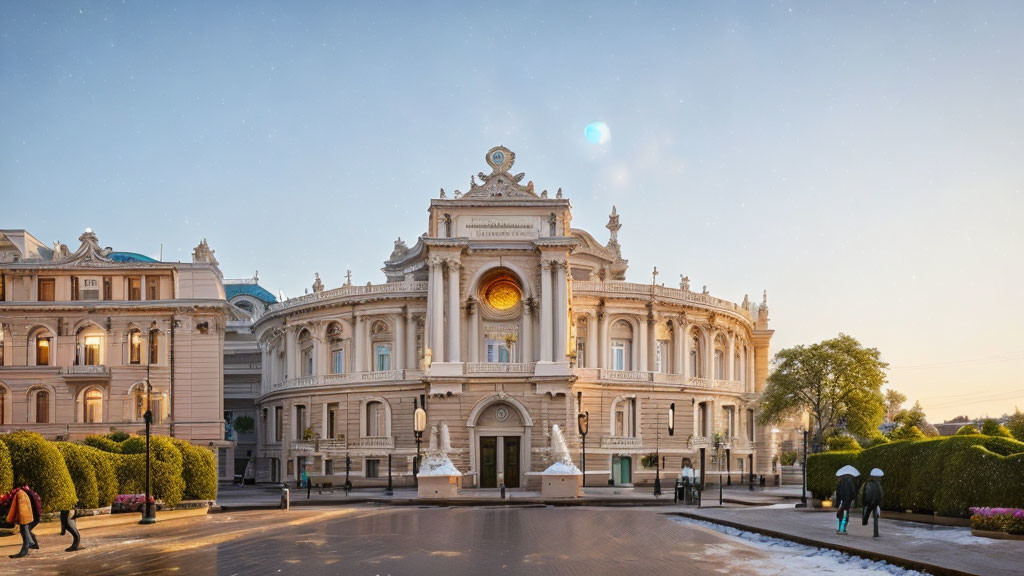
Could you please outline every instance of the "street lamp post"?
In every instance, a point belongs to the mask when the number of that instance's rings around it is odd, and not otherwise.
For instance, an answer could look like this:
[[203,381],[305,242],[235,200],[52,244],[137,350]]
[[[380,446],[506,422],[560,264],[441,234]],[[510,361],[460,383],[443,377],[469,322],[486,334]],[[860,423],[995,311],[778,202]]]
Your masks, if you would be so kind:
[[[662,491],[660,475],[660,466],[661,462],[660,451],[660,425],[657,429],[656,438],[656,475],[654,487],[654,494],[656,497],[661,495]],[[668,420],[668,430],[669,436],[674,436],[674,425],[675,405],[673,402],[670,406]]]
[[716,453],[716,459],[718,464],[719,472],[719,506],[723,506],[723,489],[722,468],[721,447],[722,443],[720,438],[718,438],[715,443]]
[[152,387],[149,375],[149,364],[147,364],[147,377],[145,382],[146,388],[146,411],[144,415],[146,442],[146,490],[143,516],[140,521],[140,524],[152,524],[156,522],[155,511],[151,499],[151,451],[150,446],[151,426],[153,419],[151,408],[151,395]]
[[388,456],[388,482],[386,490],[386,495],[391,496],[393,495],[393,490],[392,467],[392,452],[389,451]]
[[352,488],[352,484],[350,480],[350,475],[351,461],[349,453],[347,451],[345,461],[346,465],[345,482],[344,488],[347,496]]
[[802,434],[803,447],[802,472],[802,488],[801,503],[796,505],[797,508],[807,508],[807,503],[806,491],[807,483],[806,465],[807,463],[807,446],[808,430],[802,426],[798,429]]
[[418,399],[414,399],[414,432],[416,444],[416,455],[413,468],[414,483],[418,488],[418,471],[420,463],[420,453],[422,436],[426,426],[426,413],[423,407],[418,406]]
[[[586,438],[589,428],[589,411],[584,411],[580,410],[577,415],[578,431],[582,438],[582,454],[581,458],[582,476],[582,482],[584,488],[586,485]],[[582,407],[582,391],[577,393],[578,405],[578,409]]]

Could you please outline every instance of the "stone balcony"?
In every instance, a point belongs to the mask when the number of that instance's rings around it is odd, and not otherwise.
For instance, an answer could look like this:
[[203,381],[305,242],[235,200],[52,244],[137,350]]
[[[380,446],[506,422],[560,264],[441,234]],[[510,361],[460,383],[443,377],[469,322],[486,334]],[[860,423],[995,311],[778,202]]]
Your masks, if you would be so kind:
[[610,436],[603,436],[600,440],[600,448],[604,449],[621,450],[638,450],[642,448],[642,442],[640,438],[634,437]]
[[465,363],[463,373],[467,375],[532,375],[535,370],[536,363]]
[[60,368],[60,373],[67,379],[87,379],[91,380],[102,379],[108,380],[111,376],[111,371],[109,366],[101,365],[73,365]]
[[741,393],[745,391],[744,383],[739,381],[722,380],[692,377],[687,379],[681,374],[664,373],[660,372],[615,370],[600,368],[576,368],[575,373],[580,379],[619,383],[644,383],[657,386],[666,386],[676,388],[688,388]]
[[271,386],[271,391],[299,388],[310,388],[343,385],[357,385],[376,382],[419,380],[423,377],[423,372],[416,370],[392,370],[388,371],[374,371],[319,375],[294,378],[276,383]]

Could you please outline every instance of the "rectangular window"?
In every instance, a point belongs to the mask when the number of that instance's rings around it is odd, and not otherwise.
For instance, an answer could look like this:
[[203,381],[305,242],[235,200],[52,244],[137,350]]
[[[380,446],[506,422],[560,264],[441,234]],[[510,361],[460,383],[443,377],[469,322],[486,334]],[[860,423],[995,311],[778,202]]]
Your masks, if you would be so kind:
[[332,356],[332,374],[341,374],[345,373],[345,351],[342,349],[333,351]]
[[627,352],[625,342],[620,340],[614,340],[611,345],[612,353],[612,369],[617,370],[627,370],[626,354]]
[[487,339],[486,344],[487,363],[510,363],[512,354],[506,341],[494,339]]
[[37,338],[36,343],[36,365],[41,366],[50,365],[50,348],[51,338]]
[[142,293],[141,278],[133,277],[128,279],[128,300],[133,301],[138,301],[142,299]]
[[132,331],[129,335],[129,364],[141,364],[141,334],[137,331]]
[[147,300],[160,300],[159,285],[159,278],[147,278]]
[[149,335],[149,364],[158,364],[158,359],[159,347],[158,332],[152,330]]
[[365,478],[379,478],[379,468],[380,460],[376,459],[366,459],[366,471]]
[[303,439],[303,434],[306,428],[306,407],[303,405],[295,405],[295,430],[294,439],[299,440]]
[[324,461],[325,467],[325,475],[334,475],[334,463],[332,459],[327,459]]
[[577,342],[576,359],[576,363],[578,367],[587,367],[585,350],[586,351],[586,339],[578,339]]
[[112,277],[103,277],[103,300],[108,300],[108,301],[113,299],[112,288]]
[[72,299],[81,300],[95,301],[100,299],[100,295],[99,280],[96,278],[80,278],[82,279],[73,278],[73,282],[77,280],[77,282],[80,286],[77,296]]
[[755,433],[754,410],[747,410],[747,434],[748,438],[752,443],[755,439]]
[[55,301],[55,279],[50,279],[40,279],[38,283],[38,301]]
[[75,301],[79,300],[79,278],[75,276],[70,277],[71,283],[71,300]]
[[274,440],[279,443],[282,441],[283,433],[283,407],[278,406],[273,409],[275,410],[274,417]]
[[332,405],[329,407],[328,414],[327,439],[334,439],[336,432],[336,405]]
[[87,336],[85,339],[84,349],[85,365],[95,366],[101,364],[100,353],[101,343],[102,341],[100,336]]
[[311,346],[301,350],[301,363],[300,365],[301,377],[313,376],[313,347]]
[[376,359],[375,366],[377,371],[387,371],[391,369],[391,344],[376,345]]

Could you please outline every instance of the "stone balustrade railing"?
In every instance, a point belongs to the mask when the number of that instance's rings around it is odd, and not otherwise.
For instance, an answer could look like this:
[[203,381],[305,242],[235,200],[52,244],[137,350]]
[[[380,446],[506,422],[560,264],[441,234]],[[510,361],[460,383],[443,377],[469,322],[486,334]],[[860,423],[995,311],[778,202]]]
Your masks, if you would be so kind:
[[464,368],[464,374],[533,374],[536,363],[465,363]]
[[636,449],[640,449],[642,445],[641,439],[636,437],[608,436],[603,436],[600,441],[600,447],[603,449],[625,450]]
[[752,319],[750,312],[738,304],[702,293],[697,293],[685,290],[658,285],[613,281],[604,282],[598,281],[574,281],[571,286],[574,294],[587,293],[637,295],[650,295],[662,300],[675,301],[682,303],[695,304],[734,313],[748,319]]
[[361,296],[421,292],[426,295],[428,283],[423,281],[406,281],[390,283],[363,285],[350,285],[320,292],[315,292],[273,304],[267,308],[269,313],[296,306],[350,296]]
[[351,438],[347,447],[354,449],[394,450],[394,438],[390,436],[369,436],[367,437]]
[[320,375],[289,379],[281,382],[275,383],[271,386],[271,391],[299,388],[367,383],[387,381],[394,381],[417,380],[423,377],[423,372],[416,370],[392,370],[388,371],[375,371]]
[[73,365],[61,368],[61,374],[76,376],[80,375],[87,376],[110,376],[110,367],[105,365]]

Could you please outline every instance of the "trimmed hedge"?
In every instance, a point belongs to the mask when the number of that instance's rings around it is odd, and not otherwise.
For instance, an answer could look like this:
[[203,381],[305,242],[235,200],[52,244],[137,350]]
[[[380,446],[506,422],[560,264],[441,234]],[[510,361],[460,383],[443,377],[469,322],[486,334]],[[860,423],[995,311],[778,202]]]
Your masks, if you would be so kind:
[[10,451],[14,485],[18,486],[27,485],[39,495],[44,512],[73,509],[78,499],[72,479],[60,450],[37,433],[29,432],[13,432],[0,435],[0,439]]
[[97,480],[95,470],[89,458],[85,455],[84,451],[87,447],[65,442],[57,442],[53,444],[62,452],[65,464],[73,482],[77,498],[77,507],[90,509],[99,507]]
[[811,455],[808,459],[808,488],[816,498],[827,498],[833,493],[836,485],[835,470],[849,463],[865,474],[875,467],[883,469],[883,508],[898,511],[935,512],[941,515],[968,517],[970,506],[1002,507],[1024,507],[1024,443],[1010,439],[980,435],[958,435],[949,437],[894,442],[857,452],[833,452]]
[[987,419],[982,422],[981,434],[991,436],[995,436],[1007,438],[1014,438],[1007,428],[993,419]]
[[861,450],[861,447],[857,440],[851,436],[841,435],[835,435],[828,438],[826,442],[827,449],[830,451],[857,451]]
[[13,470],[11,462],[10,452],[5,443],[0,441],[0,493],[8,493],[13,487]]
[[976,427],[972,424],[968,424],[958,429],[955,435],[973,435],[980,434]]
[[79,449],[89,461],[93,468],[97,483],[97,498],[99,507],[105,507],[110,505],[118,494],[118,486],[115,468],[114,455],[89,446],[79,445]]
[[121,444],[112,440],[105,436],[93,435],[85,438],[83,442],[85,445],[93,447],[104,452],[115,453],[121,453]]
[[[163,436],[151,436],[151,462],[152,494],[158,499],[162,499],[165,506],[175,506],[184,498],[185,482],[182,477],[182,455],[171,439]],[[144,493],[146,485],[146,469],[145,438],[139,443],[136,436],[118,446],[125,453],[115,454],[116,470],[118,481],[119,493],[126,494]]]
[[217,486],[216,463],[213,453],[209,450],[191,444],[181,440],[176,439],[172,441],[182,456],[182,475],[185,485],[185,499],[194,500],[215,500],[217,495]]

